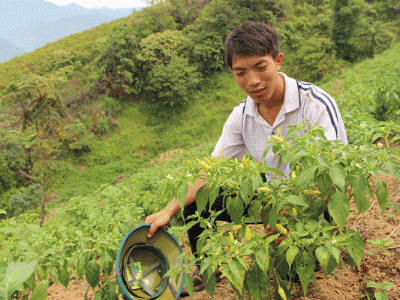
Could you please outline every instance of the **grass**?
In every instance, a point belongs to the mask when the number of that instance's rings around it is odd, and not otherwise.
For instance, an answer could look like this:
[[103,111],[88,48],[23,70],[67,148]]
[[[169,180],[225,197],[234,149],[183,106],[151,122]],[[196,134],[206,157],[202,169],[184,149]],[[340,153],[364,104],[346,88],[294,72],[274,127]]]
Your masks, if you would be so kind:
[[152,160],[156,161],[160,153],[176,149],[187,150],[198,147],[203,148],[207,143],[211,143],[212,147],[206,147],[207,151],[203,151],[201,156],[208,155],[212,152],[214,146],[221,133],[223,125],[233,108],[243,100],[246,96],[236,84],[229,71],[225,71],[210,78],[202,90],[194,91],[192,104],[178,115],[166,118],[154,113],[147,107],[143,107],[143,103],[137,102],[123,103],[123,113],[118,117],[119,130],[102,139],[97,140],[93,143],[91,152],[87,153],[76,159],[70,160],[73,170],[66,171],[55,175],[53,191],[60,198],[51,205],[55,206],[77,195],[86,196],[94,192],[103,184],[113,184],[114,180],[122,174],[126,177],[130,177],[147,169]]

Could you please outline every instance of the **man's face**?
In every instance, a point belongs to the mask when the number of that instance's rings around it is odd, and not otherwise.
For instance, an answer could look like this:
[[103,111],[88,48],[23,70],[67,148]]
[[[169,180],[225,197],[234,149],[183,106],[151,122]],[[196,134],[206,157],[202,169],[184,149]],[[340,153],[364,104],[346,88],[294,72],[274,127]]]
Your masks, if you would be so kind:
[[283,58],[283,54],[281,52],[275,60],[273,58],[271,54],[263,55],[239,56],[233,57],[231,70],[237,83],[245,93],[251,97],[256,103],[260,103],[271,104],[276,101],[284,99],[279,99],[284,93],[284,81],[278,72],[280,69]]

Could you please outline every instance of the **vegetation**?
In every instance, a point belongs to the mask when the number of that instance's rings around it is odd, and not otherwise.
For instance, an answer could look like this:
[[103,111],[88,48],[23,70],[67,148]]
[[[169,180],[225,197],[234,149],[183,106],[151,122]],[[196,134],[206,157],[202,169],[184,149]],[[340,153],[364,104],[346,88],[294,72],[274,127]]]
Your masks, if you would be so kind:
[[[270,295],[288,297],[297,277],[305,294],[310,281],[315,281],[314,268],[319,264],[328,275],[342,259],[338,247],[345,247],[348,263],[358,266],[363,254],[364,246],[358,234],[345,227],[350,199],[355,199],[359,214],[369,208],[369,202],[364,194],[377,198],[383,214],[389,204],[386,184],[380,180],[375,196],[371,192],[371,177],[379,173],[390,174],[399,180],[397,140],[400,87],[396,79],[400,75],[398,37],[399,7],[389,1],[378,0],[369,2],[330,0],[243,1],[223,0],[191,1],[172,0],[163,1],[130,16],[66,38],[0,65],[1,98],[0,159],[0,299],[22,298],[43,299],[49,285],[57,281],[67,287],[70,278],[85,279],[96,292],[96,299],[115,299],[116,283],[111,273],[119,245],[125,233],[145,216],[162,208],[173,194],[180,199],[200,168],[209,165],[209,192],[202,191],[201,210],[221,186],[230,186],[229,195],[241,201],[229,200],[228,210],[236,225],[209,234],[212,238],[199,249],[207,256],[203,263],[208,292],[212,295],[214,286],[213,271],[219,266],[241,298],[246,290],[255,300]],[[274,140],[274,152],[294,168],[291,178],[277,178],[266,185],[259,181],[258,174],[263,165],[247,160],[242,162],[209,160],[209,155],[232,108],[245,97],[233,81],[223,62],[223,41],[230,30],[247,20],[268,22],[278,28],[285,57],[284,72],[301,80],[315,81],[335,97],[344,118],[350,145],[345,147],[325,140],[321,131],[316,127],[302,138],[284,137]],[[264,239],[244,224],[243,205],[252,203],[252,218],[261,219],[264,226],[281,230]],[[173,149],[185,149],[184,154],[163,165],[157,164],[158,154]],[[371,284],[365,288],[375,288],[377,293],[384,293],[388,286]],[[326,209],[334,219],[329,223],[321,216]],[[57,194],[59,199],[49,204],[49,193]],[[185,227],[175,226],[170,230],[178,235]],[[275,217],[283,207],[287,215]],[[279,244],[274,242],[283,236],[287,237]],[[44,204],[53,212],[45,214]],[[311,207],[310,198],[319,204]],[[181,222],[178,216],[171,225]]]

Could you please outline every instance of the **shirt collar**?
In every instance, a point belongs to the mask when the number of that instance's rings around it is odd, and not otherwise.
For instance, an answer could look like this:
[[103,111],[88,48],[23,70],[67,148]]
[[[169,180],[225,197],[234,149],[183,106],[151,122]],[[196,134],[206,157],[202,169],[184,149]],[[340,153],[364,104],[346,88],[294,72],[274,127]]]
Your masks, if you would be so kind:
[[[297,82],[295,79],[289,77],[285,74],[280,72],[279,74],[284,77],[285,83],[285,94],[284,103],[282,107],[282,112],[285,114],[289,113],[299,108],[300,106],[298,89]],[[246,107],[244,113],[250,116],[256,117],[260,117],[257,107],[253,99],[249,95],[246,100]]]

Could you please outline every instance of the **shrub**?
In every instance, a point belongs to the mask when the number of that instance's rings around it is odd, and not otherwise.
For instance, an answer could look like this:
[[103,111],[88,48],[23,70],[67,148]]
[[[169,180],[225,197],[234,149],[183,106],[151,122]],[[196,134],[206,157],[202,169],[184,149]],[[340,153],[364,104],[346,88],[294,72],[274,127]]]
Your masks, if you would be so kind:
[[165,65],[161,64],[156,65],[150,72],[145,89],[145,93],[147,101],[158,104],[163,107],[169,108],[174,107],[180,107],[185,106],[189,103],[189,99],[193,89],[197,87],[201,81],[201,74],[195,71],[195,67],[189,65],[188,61],[186,58],[174,56],[169,63]]
[[30,209],[36,208],[40,202],[41,198],[41,188],[40,184],[34,184],[26,187],[22,187],[18,189],[13,189],[3,194],[1,198],[1,202],[0,207],[6,210],[8,216],[17,216],[26,211]]
[[383,121],[396,120],[398,117],[398,112],[400,109],[400,87],[393,82],[390,87],[384,87],[382,86],[379,88],[375,98],[375,109],[373,112],[373,116],[378,120]]

